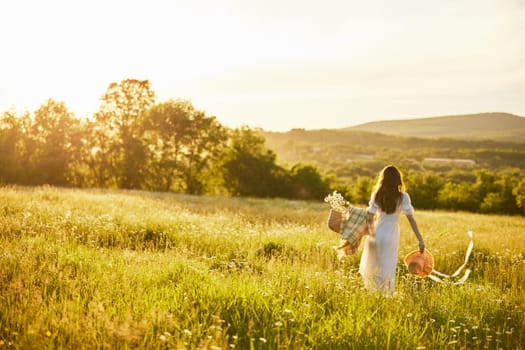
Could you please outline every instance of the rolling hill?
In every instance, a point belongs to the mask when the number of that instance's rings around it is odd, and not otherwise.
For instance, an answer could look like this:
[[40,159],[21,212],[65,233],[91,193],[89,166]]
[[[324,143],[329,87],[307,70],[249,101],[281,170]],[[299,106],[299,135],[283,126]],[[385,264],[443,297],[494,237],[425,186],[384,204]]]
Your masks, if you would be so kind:
[[[466,160],[476,168],[501,169],[510,167],[525,169],[525,118],[505,113],[486,113],[481,114],[376,122],[346,128],[309,130],[301,129],[293,129],[287,132],[261,132],[268,148],[274,151],[280,164],[291,165],[298,163],[309,163],[314,164],[325,171],[332,170],[339,175],[351,168],[353,173],[367,169],[371,175],[386,162],[394,162],[409,168],[420,169],[427,166],[424,159],[435,158],[458,160]],[[447,168],[454,167],[448,163]]]
[[506,113],[482,113],[476,114],[444,116],[414,119],[390,120],[366,123],[351,127],[340,129],[347,131],[363,131],[380,133],[388,135],[394,135],[411,137],[430,138],[450,138],[472,140],[486,140],[520,142],[525,142],[525,117],[515,115]]

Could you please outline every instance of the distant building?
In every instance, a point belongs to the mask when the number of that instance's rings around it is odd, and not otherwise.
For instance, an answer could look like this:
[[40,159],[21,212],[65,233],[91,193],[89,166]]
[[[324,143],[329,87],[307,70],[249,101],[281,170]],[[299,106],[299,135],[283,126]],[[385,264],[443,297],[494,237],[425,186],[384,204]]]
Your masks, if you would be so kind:
[[424,157],[423,162],[438,164],[452,164],[464,166],[473,166],[477,163],[474,160],[470,159],[450,158],[434,158],[428,157],[430,158],[425,158]]
[[345,158],[346,163],[347,162],[350,162],[358,160],[372,160],[374,159],[374,155],[372,154],[351,154],[349,158]]
[[374,159],[374,155],[372,154],[357,154],[359,155],[355,155],[355,158],[361,159],[365,159],[370,160]]

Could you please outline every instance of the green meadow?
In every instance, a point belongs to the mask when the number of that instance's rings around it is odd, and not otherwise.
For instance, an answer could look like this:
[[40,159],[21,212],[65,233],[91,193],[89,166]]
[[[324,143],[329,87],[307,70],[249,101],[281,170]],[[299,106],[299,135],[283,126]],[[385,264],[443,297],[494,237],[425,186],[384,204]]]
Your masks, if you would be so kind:
[[468,242],[467,231],[473,230],[474,248],[467,266],[472,272],[465,284],[441,283],[409,275],[401,260],[404,255],[417,248],[417,242],[405,219],[401,218],[401,241],[395,298],[388,298],[365,291],[357,271],[361,252],[338,261],[334,248],[339,238],[326,227],[329,205],[321,202],[199,196],[134,191],[80,190],[45,187],[33,188],[5,187],[0,190],[0,348],[29,349],[525,349],[525,219],[521,217],[435,211],[416,211],[416,217],[428,249],[434,254],[436,270],[451,274],[463,263]]

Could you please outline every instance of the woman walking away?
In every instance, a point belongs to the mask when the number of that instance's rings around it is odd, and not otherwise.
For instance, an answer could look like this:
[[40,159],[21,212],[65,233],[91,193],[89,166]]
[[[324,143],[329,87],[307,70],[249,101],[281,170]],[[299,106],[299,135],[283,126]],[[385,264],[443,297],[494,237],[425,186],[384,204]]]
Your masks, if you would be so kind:
[[377,183],[371,197],[367,210],[370,235],[366,236],[363,252],[361,257],[359,271],[363,278],[365,288],[372,291],[381,291],[387,296],[393,296],[395,287],[395,281],[400,234],[399,219],[401,211],[406,215],[413,231],[419,242],[419,250],[422,254],[425,250],[424,242],[413,215],[414,211],[409,195],[405,192],[401,172],[394,166],[388,165],[380,172]]

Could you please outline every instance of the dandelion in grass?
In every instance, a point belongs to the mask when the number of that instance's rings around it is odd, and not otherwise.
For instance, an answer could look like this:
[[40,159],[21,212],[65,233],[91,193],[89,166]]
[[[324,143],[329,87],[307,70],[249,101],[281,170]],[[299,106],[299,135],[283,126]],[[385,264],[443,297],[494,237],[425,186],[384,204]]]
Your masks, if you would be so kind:
[[51,337],[52,335],[52,333],[48,330],[47,332],[46,330],[46,335],[47,337]]

